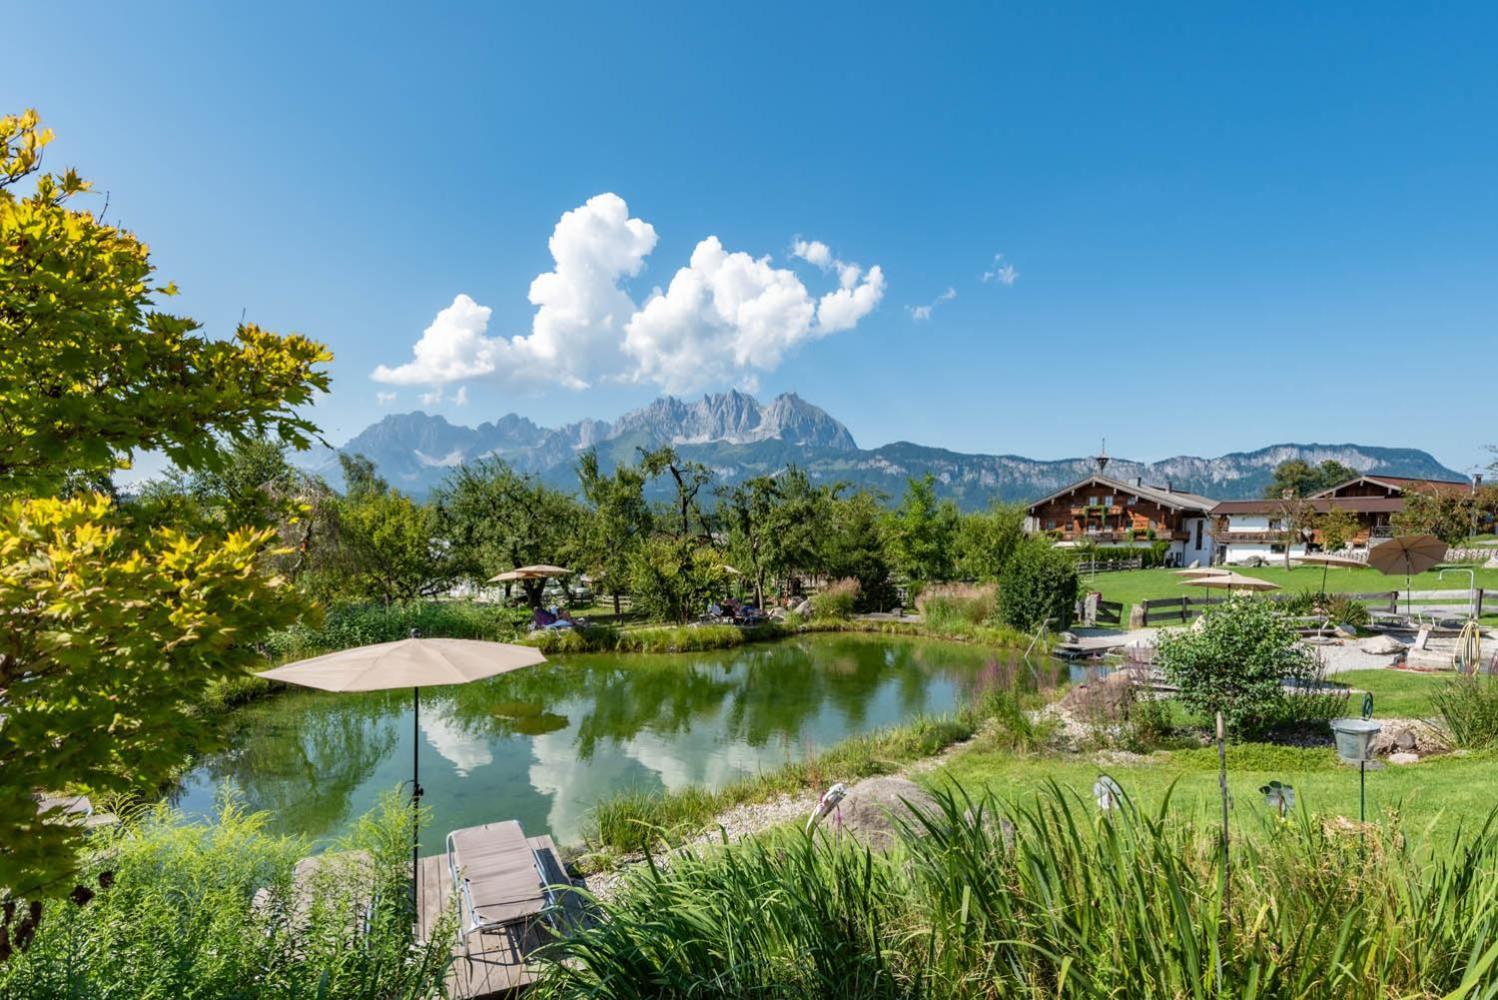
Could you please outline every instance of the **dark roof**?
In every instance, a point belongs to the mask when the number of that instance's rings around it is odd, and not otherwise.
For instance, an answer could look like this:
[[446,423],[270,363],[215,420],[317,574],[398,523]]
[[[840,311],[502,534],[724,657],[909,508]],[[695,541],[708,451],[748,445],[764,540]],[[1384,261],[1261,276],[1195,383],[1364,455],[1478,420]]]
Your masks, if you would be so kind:
[[[1394,513],[1404,510],[1404,499],[1400,497],[1322,497],[1318,496],[1304,500],[1318,513],[1325,513],[1333,508],[1355,513]],[[1236,514],[1280,514],[1283,510],[1283,501],[1276,499],[1225,500],[1215,505],[1210,512],[1214,517]]]
[[1431,491],[1445,493],[1465,493],[1471,491],[1472,483],[1465,481],[1438,480],[1425,478],[1372,475],[1366,475],[1353,478],[1311,495],[1312,499],[1329,496],[1342,489],[1361,482],[1368,482],[1402,491],[1408,490]]
[[1067,486],[1035,501],[1028,507],[1031,511],[1043,504],[1070,492],[1095,484],[1109,489],[1114,492],[1135,495],[1172,508],[1183,510],[1195,510],[1205,513],[1210,510],[1217,501],[1200,495],[1147,484],[1137,485],[1099,474],[1095,474]]

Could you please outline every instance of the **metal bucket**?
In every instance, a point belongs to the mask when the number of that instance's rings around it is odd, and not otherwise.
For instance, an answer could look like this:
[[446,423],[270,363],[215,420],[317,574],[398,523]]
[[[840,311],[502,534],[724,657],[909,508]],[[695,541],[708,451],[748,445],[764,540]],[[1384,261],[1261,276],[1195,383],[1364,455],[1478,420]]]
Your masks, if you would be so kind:
[[1333,719],[1330,724],[1334,735],[1338,755],[1344,760],[1354,762],[1371,760],[1371,744],[1373,739],[1381,730],[1381,725],[1370,720],[1351,718]]

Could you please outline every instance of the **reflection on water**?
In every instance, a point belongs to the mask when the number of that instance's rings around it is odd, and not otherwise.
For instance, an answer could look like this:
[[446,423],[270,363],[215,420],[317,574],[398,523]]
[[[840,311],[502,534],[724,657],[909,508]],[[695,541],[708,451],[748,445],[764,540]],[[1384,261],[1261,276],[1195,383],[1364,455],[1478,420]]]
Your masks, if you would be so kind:
[[[717,786],[783,763],[857,733],[898,723],[920,714],[950,711],[981,688],[1031,679],[1031,670],[992,662],[992,653],[959,645],[863,636],[815,636],[718,652],[669,655],[575,655],[483,682],[423,691],[419,747],[422,783],[435,820],[424,836],[424,849],[436,851],[448,830],[508,818],[519,819],[531,835],[547,832],[566,844],[581,841],[593,803],[622,790]],[[206,760],[183,781],[176,803],[193,815],[210,812],[218,789],[232,783],[252,809],[270,811],[274,829],[322,838],[340,833],[354,817],[371,808],[380,793],[409,780],[413,749],[409,693],[336,694],[293,692],[234,714],[229,749]]]

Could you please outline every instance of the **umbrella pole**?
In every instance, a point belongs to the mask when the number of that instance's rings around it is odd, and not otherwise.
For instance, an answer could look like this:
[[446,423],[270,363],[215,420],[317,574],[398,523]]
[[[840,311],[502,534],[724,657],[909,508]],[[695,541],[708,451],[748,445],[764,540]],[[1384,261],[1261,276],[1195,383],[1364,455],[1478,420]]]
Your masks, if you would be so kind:
[[420,872],[419,851],[419,808],[422,791],[419,782],[419,750],[420,740],[419,719],[420,707],[419,688],[413,686],[413,774],[411,800],[412,804],[412,863],[413,867],[412,892],[413,918],[419,919],[419,876]]

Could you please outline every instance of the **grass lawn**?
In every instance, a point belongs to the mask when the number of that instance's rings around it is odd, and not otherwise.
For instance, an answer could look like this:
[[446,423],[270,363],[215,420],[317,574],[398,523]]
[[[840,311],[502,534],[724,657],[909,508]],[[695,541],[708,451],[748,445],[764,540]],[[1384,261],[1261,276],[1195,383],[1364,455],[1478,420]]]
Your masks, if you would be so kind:
[[[1436,714],[1429,698],[1432,692],[1455,676],[1452,672],[1433,673],[1388,669],[1374,669],[1339,673],[1329,679],[1335,682],[1346,684],[1353,688],[1374,693],[1374,718],[1427,718]],[[1349,710],[1358,711],[1361,702],[1355,697],[1349,704]]]
[[[1100,774],[1109,773],[1143,808],[1156,808],[1170,787],[1174,809],[1210,823],[1219,808],[1215,750],[1208,748],[1158,754],[1150,763],[1116,764],[1080,756],[1019,756],[1005,752],[974,750],[954,756],[946,767],[922,777],[928,784],[950,777],[973,794],[985,787],[1007,802],[1032,796],[1051,779],[1091,802],[1091,788]],[[1480,824],[1496,805],[1491,789],[1498,774],[1498,758],[1490,753],[1433,757],[1415,765],[1388,765],[1367,775],[1368,814],[1370,819],[1396,812],[1410,831],[1432,828],[1443,833]],[[1337,763],[1331,749],[1304,750],[1248,744],[1230,748],[1228,781],[1235,825],[1248,827],[1265,808],[1259,788],[1274,779],[1294,786],[1298,808],[1305,807],[1314,815],[1358,817],[1358,776],[1355,769]]]
[[[1222,597],[1225,592],[1199,587],[1188,587],[1186,578],[1167,568],[1100,573],[1082,576],[1083,589],[1100,591],[1105,600],[1123,602],[1125,623],[1130,609],[1141,600],[1187,596]],[[1326,573],[1326,588],[1329,593],[1361,593],[1404,589],[1404,578],[1388,576],[1371,569],[1333,568]],[[1321,589],[1322,567],[1300,566],[1287,570],[1282,566],[1257,568],[1232,568],[1237,572],[1269,581],[1292,593]],[[1466,588],[1466,574],[1449,574],[1443,582],[1434,570],[1414,577],[1411,582],[1415,590],[1457,590]],[[1476,586],[1498,591],[1498,569],[1477,568]]]

